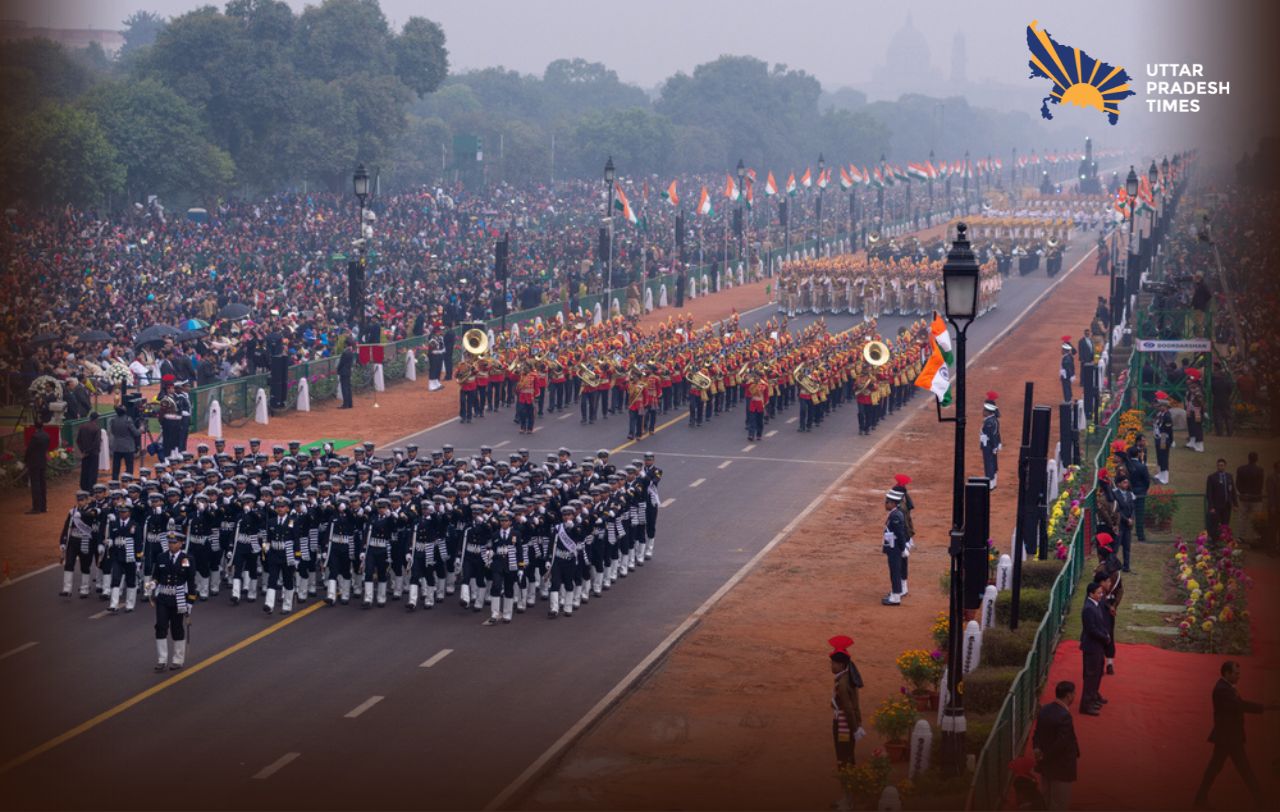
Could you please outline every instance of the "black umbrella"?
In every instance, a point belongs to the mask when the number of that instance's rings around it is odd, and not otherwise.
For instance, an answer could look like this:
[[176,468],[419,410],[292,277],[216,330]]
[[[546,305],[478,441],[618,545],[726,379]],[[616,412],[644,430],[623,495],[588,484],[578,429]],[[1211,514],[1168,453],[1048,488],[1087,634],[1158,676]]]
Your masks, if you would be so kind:
[[59,340],[62,336],[57,333],[51,332],[47,332],[36,335],[27,343],[32,346],[39,346],[52,343]]
[[208,330],[204,328],[180,331],[174,338],[175,341],[182,342],[206,337],[209,335]]
[[250,315],[252,308],[246,304],[239,302],[232,302],[223,307],[217,314],[217,318],[221,319],[232,320],[242,319]]
[[113,337],[108,333],[101,330],[88,330],[78,337],[78,342],[92,342],[109,341]]
[[134,339],[134,347],[152,343],[161,343],[165,338],[175,337],[182,332],[174,327],[162,324],[156,324],[148,327],[141,331]]

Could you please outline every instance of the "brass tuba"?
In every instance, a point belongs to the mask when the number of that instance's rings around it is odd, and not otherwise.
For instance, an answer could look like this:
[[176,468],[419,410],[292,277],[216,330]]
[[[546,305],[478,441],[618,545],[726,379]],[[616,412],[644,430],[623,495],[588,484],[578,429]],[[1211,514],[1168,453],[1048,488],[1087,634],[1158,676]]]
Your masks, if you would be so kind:
[[881,366],[885,364],[889,361],[890,352],[888,347],[884,342],[876,340],[872,340],[867,342],[864,346],[862,354],[865,361],[872,366]]
[[477,356],[485,354],[489,349],[489,341],[487,333],[483,330],[478,328],[471,328],[464,333],[462,339],[462,349],[469,354]]
[[818,382],[812,379],[805,368],[805,364],[802,363],[793,370],[793,376],[801,391],[812,396],[817,394],[821,390]]
[[601,382],[599,377],[588,363],[584,361],[575,366],[574,371],[583,386],[590,387],[597,387]]
[[688,374],[688,381],[694,386],[700,389],[711,389],[713,382],[710,377],[704,372],[699,370]]

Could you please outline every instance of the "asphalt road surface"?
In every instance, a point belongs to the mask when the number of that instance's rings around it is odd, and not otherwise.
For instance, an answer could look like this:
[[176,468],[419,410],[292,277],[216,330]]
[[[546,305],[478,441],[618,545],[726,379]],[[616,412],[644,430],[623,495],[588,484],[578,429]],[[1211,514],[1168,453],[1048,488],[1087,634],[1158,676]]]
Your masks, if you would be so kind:
[[[201,809],[480,808],[490,804],[855,461],[897,428],[903,409],[869,437],[858,437],[854,407],[841,408],[811,434],[795,432],[795,406],[766,425],[765,440],[748,445],[742,406],[694,430],[680,413],[659,418],[660,432],[614,454],[619,465],[651,449],[664,471],[655,558],[568,619],[547,620],[545,601],[510,625],[480,626],[487,613],[474,614],[450,600],[430,611],[405,612],[399,602],[370,611],[309,601],[287,618],[263,614],[260,603],[230,607],[227,594],[196,607],[187,669],[154,674],[153,610],[143,602],[133,615],[106,616],[104,602],[57,598],[60,572],[53,568],[0,589],[0,678],[7,704],[0,742],[0,791],[10,808]],[[411,435],[426,450],[452,441],[462,453],[487,443],[499,454],[527,446],[537,460],[564,444],[577,459],[625,444],[626,416],[581,427],[576,413],[543,417],[533,437],[519,436],[508,409],[464,427],[455,421]],[[1007,280],[998,307],[969,329],[970,357],[1021,314],[1052,282],[1041,272]],[[886,578],[878,571],[858,580],[862,600],[879,600]],[[1093,248],[1094,234],[1077,235],[1063,268],[1070,268]],[[877,528],[851,519],[849,540],[877,534]],[[771,306],[742,315],[748,326],[774,315]],[[853,325],[854,318],[827,317],[833,331]],[[882,332],[890,334],[907,319],[883,319]],[[924,405],[928,394],[920,392],[907,409]],[[1084,325],[1063,325],[1073,336]],[[1090,258],[1078,272],[1093,272]]]

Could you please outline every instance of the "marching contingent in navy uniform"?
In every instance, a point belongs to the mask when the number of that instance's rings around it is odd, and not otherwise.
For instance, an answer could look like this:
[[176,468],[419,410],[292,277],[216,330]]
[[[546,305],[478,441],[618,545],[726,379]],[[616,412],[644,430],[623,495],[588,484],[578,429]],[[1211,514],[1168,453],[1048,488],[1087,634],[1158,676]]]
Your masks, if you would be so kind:
[[212,455],[204,444],[180,463],[164,463],[78,493],[60,534],[64,566],[61,594],[70,597],[78,569],[80,598],[88,598],[95,584],[110,613],[135,611],[139,588],[156,609],[157,670],[183,667],[192,606],[219,596],[224,580],[230,584],[230,604],[255,603],[261,591],[263,612],[288,614],[301,602],[321,596],[328,605],[348,605],[354,595],[365,609],[401,600],[407,611],[432,608],[454,595],[469,612],[490,611],[485,625],[505,623],[547,601],[549,618],[569,617],[654,558],[662,473],[651,451],[619,468],[605,449],[579,465],[566,447],[537,464],[524,448],[496,461],[487,445],[474,457],[457,456],[452,444],[423,456],[416,445],[377,457],[373,443],[363,443],[345,457],[328,446],[305,453],[246,454],[243,446]]

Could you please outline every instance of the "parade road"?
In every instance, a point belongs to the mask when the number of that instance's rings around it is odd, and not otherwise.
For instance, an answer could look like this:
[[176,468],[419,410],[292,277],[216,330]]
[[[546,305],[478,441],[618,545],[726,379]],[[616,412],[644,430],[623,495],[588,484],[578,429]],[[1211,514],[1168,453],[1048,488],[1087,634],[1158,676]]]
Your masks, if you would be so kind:
[[[525,446],[535,463],[565,445],[579,462],[606,447],[619,467],[651,450],[663,472],[655,558],[568,618],[547,619],[545,600],[509,625],[480,626],[488,614],[464,611],[452,597],[429,611],[405,612],[401,602],[366,611],[355,604],[331,608],[313,598],[286,617],[264,614],[259,603],[230,607],[227,592],[195,608],[186,670],[154,674],[153,611],[144,602],[134,614],[108,615],[99,600],[58,599],[60,571],[54,567],[0,589],[0,677],[9,698],[0,744],[0,790],[11,808],[173,808],[480,808],[503,800],[537,766],[655,662],[695,615],[757,554],[786,531],[842,472],[891,436],[906,411],[929,405],[922,391],[869,437],[857,436],[855,407],[838,408],[812,433],[797,434],[793,407],[766,424],[762,442],[746,442],[744,404],[694,430],[683,411],[660,417],[656,435],[627,443],[625,414],[582,427],[577,412],[540,417],[532,437],[518,434],[509,409],[462,427],[456,420],[405,436],[427,451],[451,441],[461,456],[489,443],[498,457]],[[971,359],[1046,296],[1054,282],[1041,271],[1007,279],[997,307],[968,330]],[[1076,232],[1062,272],[1093,273],[1094,232]],[[874,602],[882,595],[884,574],[856,574],[850,599]],[[876,517],[853,518],[849,538],[831,538],[831,544],[865,543],[879,533]],[[741,316],[746,328],[776,315],[772,305]],[[883,318],[880,332],[891,336],[908,318]],[[856,323],[847,315],[826,318],[833,333]],[[792,319],[792,330],[813,319]]]

